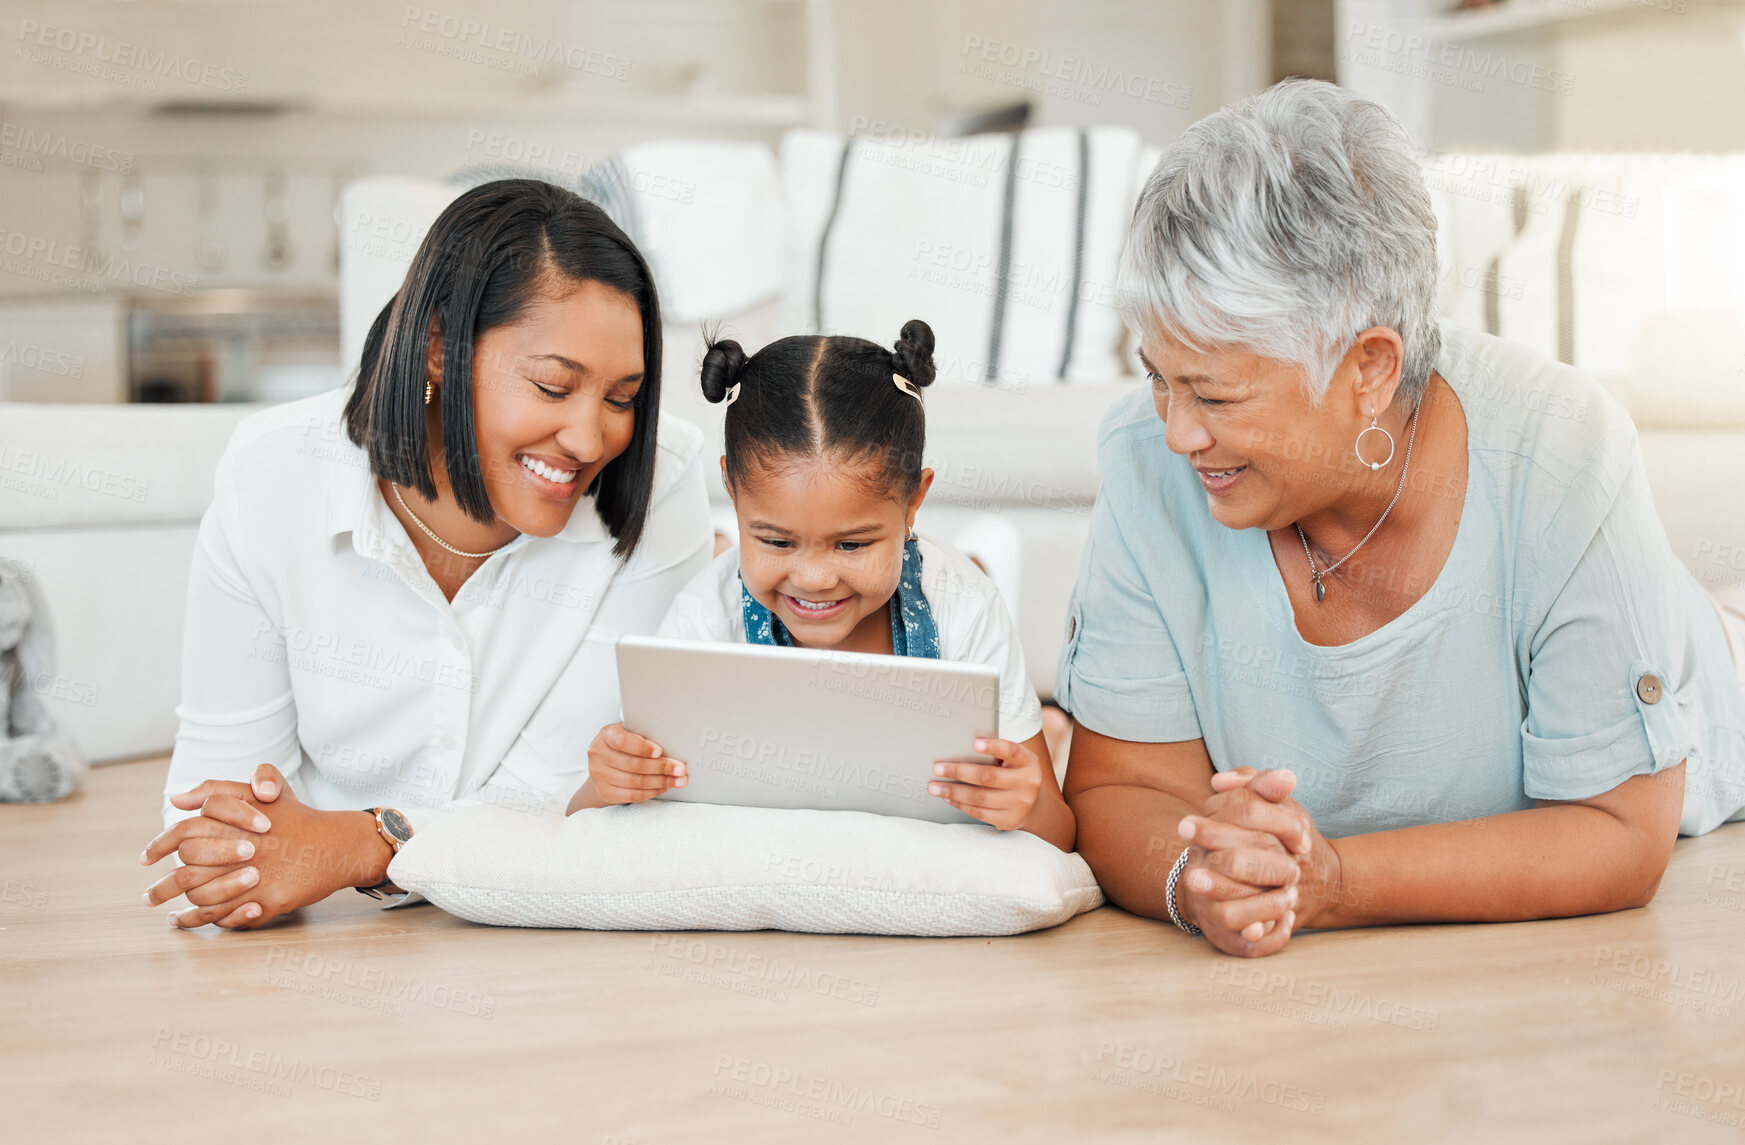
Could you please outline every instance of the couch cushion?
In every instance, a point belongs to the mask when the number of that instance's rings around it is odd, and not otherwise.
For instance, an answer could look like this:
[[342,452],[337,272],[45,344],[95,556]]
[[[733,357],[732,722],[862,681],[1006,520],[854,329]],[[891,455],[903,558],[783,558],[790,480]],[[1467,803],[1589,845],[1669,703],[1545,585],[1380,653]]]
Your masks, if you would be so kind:
[[1104,379],[1124,372],[1117,354],[1123,330],[1113,303],[1116,267],[1135,193],[1141,151],[1137,135],[1125,128],[1052,128],[957,139],[919,138],[891,128],[850,138],[833,133],[798,129],[783,138],[781,160],[789,207],[786,330],[851,333],[888,346],[911,317],[929,321],[937,338],[936,362],[942,379],[1034,388],[1065,380]]
[[9,529],[76,526],[131,525],[197,521],[210,503],[215,466],[237,422],[261,407],[252,404],[190,405],[63,405],[0,402],[0,534]]

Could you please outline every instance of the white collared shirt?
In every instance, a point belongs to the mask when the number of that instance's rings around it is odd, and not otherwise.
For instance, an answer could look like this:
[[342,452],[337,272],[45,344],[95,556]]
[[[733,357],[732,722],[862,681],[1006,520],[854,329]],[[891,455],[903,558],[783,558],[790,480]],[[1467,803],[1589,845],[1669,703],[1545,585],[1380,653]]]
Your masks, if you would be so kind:
[[[367,455],[344,435],[344,389],[265,410],[240,423],[217,468],[213,501],[202,521],[190,578],[178,730],[165,796],[209,779],[248,780],[259,763],[277,764],[304,803],[326,810],[396,806],[418,827],[426,810],[477,802],[556,810],[586,778],[586,748],[601,727],[620,718],[614,646],[618,635],[652,633],[678,590],[709,562],[712,535],[695,426],[663,414],[652,503],[642,539],[627,563],[612,555],[613,540],[590,500],[582,501],[555,538],[518,537],[486,560],[449,603],[430,576],[368,468]],[[166,825],[187,816],[165,801]]]

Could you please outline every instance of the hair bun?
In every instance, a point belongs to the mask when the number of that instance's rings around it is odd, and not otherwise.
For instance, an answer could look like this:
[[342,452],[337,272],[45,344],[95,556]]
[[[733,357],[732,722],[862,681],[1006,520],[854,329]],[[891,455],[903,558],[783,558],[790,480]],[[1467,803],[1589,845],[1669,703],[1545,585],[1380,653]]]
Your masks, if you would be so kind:
[[893,351],[897,372],[919,387],[926,387],[934,381],[936,373],[932,355],[935,347],[935,338],[930,326],[922,320],[914,319],[905,323]]
[[737,340],[710,341],[701,366],[700,379],[703,394],[709,403],[720,403],[739,380],[748,361],[747,356]]

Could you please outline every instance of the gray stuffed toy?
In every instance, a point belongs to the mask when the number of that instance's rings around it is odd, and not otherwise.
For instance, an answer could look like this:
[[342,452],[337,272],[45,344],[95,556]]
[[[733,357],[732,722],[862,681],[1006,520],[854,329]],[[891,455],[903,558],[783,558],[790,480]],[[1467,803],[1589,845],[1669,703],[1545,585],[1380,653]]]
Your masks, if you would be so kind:
[[68,737],[61,733],[32,686],[53,679],[53,643],[46,610],[24,574],[0,561],[0,802],[47,802],[65,799],[79,788],[88,769],[84,759]]

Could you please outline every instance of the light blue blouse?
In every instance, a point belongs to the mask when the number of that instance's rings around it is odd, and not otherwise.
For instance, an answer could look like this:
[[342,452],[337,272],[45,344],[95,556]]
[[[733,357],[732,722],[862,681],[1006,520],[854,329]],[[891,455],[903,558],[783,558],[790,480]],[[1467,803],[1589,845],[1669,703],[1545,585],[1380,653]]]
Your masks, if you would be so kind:
[[1688,762],[1683,834],[1703,834],[1745,808],[1745,695],[1717,616],[1699,582],[1675,559],[1651,499],[1633,425],[1622,408],[1585,374],[1508,343],[1444,324],[1438,369],[1460,400],[1468,423],[1469,480],[1453,550],[1430,590],[1400,617],[1350,644],[1322,648],[1302,640],[1264,530],[1231,530],[1213,521],[1189,461],[1170,452],[1148,391],[1131,394],[1109,410],[1098,436],[1102,482],[1071,607],[1055,696],[1080,724],[1112,737],[1145,743],[1203,739],[1216,769],[1290,767],[1300,776],[1297,797],[1329,837],[1465,819],[1602,794],[1629,778]]

